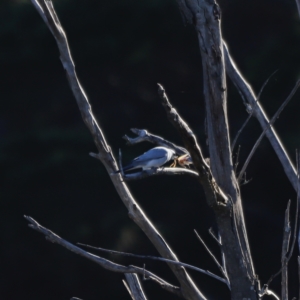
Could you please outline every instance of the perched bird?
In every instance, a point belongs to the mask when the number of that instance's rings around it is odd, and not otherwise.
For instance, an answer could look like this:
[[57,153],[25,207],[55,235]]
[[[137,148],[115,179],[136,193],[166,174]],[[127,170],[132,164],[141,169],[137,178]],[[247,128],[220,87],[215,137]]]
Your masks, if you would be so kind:
[[[146,152],[140,156],[131,161],[127,166],[123,167],[123,171],[128,171],[133,170],[138,168],[142,168],[144,170],[153,168],[157,168],[163,165],[167,162],[177,157],[175,151],[171,149],[164,147],[155,147]],[[119,170],[117,173],[121,172]]]
[[182,167],[189,166],[191,164],[193,164],[190,154],[185,154],[183,155],[178,157],[174,159],[174,162],[169,166],[172,167],[176,167],[177,163]]

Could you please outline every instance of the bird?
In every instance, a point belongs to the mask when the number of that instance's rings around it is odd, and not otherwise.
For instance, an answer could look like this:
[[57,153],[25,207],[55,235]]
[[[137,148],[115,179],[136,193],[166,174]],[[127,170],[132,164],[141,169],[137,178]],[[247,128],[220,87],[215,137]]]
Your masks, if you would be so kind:
[[193,164],[190,154],[185,154],[183,155],[182,155],[174,159],[174,162],[169,166],[172,167],[176,167],[177,163],[182,167],[189,166],[191,164]]
[[[148,151],[132,160],[129,164],[124,167],[123,166],[123,171],[130,171],[136,169],[141,168],[144,170],[161,167],[163,165],[167,162],[171,160],[173,160],[177,158],[175,151],[169,148],[163,147],[159,146],[161,147],[156,147],[149,150]],[[120,170],[116,172],[117,173],[121,172],[120,171]]]

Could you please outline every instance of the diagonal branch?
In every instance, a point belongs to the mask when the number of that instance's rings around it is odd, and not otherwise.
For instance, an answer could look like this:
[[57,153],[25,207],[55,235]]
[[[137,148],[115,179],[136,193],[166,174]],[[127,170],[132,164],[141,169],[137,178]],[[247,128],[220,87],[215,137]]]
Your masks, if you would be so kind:
[[212,258],[223,275],[223,276],[227,281],[227,285],[230,290],[230,284],[228,276],[226,272],[226,271],[223,266],[226,264],[222,264],[224,265],[222,266],[214,255],[197,232],[195,229],[194,231],[197,237],[204,247],[205,249]]
[[168,283],[156,275],[151,272],[144,269],[145,268],[141,268],[134,266],[129,266],[127,267],[113,262],[104,258],[97,256],[82,249],[63,239],[48,229],[44,227],[32,218],[28,216],[24,216],[26,220],[30,223],[28,226],[33,229],[45,235],[46,239],[52,243],[56,243],[75,253],[84,257],[96,263],[102,267],[110,271],[121,273],[136,273],[144,276],[145,275],[150,278],[154,278],[155,283],[159,283],[162,288],[177,295],[177,296],[182,297],[181,289]]
[[100,251],[106,252],[111,254],[115,254],[129,257],[133,257],[138,258],[155,260],[159,261],[168,262],[173,264],[182,266],[190,269],[207,275],[224,283],[230,288],[227,278],[224,279],[217,275],[209,271],[207,271],[189,264],[178,261],[169,260],[164,258],[154,256],[144,255],[140,255],[124,252],[117,251],[88,245],[80,243],[77,243],[82,246]]
[[[226,71],[228,75],[237,88],[244,102],[251,107],[249,108],[254,110],[253,115],[257,118],[263,130],[268,127],[269,121],[264,111],[259,102],[256,102],[256,97],[251,87],[243,77],[234,62],[230,56],[228,49],[224,41],[223,42],[223,46],[224,54],[226,65]],[[277,134],[274,128],[271,127],[270,129],[266,131],[266,135],[270,142],[275,152],[281,163],[286,175],[291,183],[295,191],[297,191],[297,180],[296,171]]]
[[[235,138],[234,139],[232,143],[231,150],[232,152],[234,148],[239,136],[249,121],[253,115],[254,111],[251,107],[252,106],[247,105],[247,103],[245,103],[246,105],[247,111],[249,114],[247,118],[244,123],[240,129],[237,133]],[[257,104],[257,102],[260,98],[262,92],[270,79],[278,70],[276,70],[270,75],[264,83],[260,90],[260,91],[257,97],[256,102]]]
[[300,0],[295,0],[296,2],[298,13],[300,17]]
[[135,300],[147,300],[147,299],[143,291],[141,284],[137,275],[138,274],[132,273],[125,273],[126,282],[125,280],[123,280],[123,284],[124,284],[132,299]]
[[223,203],[226,206],[229,202],[227,197],[214,181],[213,177],[211,173],[210,167],[207,161],[204,157],[201,149],[198,143],[195,135],[186,122],[182,119],[180,115],[172,105],[168,98],[166,93],[162,85],[158,84],[158,93],[167,114],[167,116],[172,125],[176,128],[184,143],[186,148],[190,154],[192,158],[194,166],[199,175],[199,180],[203,187],[206,195],[206,199],[210,206]]
[[240,172],[238,177],[238,181],[240,181],[250,161],[259,145],[261,141],[265,135],[268,130],[273,126],[275,122],[279,117],[280,113],[282,112],[285,107],[289,102],[298,89],[300,85],[300,79],[295,85],[293,89],[289,95],[279,108],[270,121],[268,125],[263,131],[253,147],[244,164]]
[[[74,64],[71,55],[66,36],[54,9],[52,2],[49,0],[31,0],[33,4],[41,16],[56,40],[60,54],[60,58],[63,66],[66,71],[70,86],[75,98],[84,122],[89,129],[92,135],[97,148],[99,152],[98,156],[107,170],[109,174],[118,170],[116,161],[111,150],[97,121],[93,114],[91,106],[86,95],[83,90],[77,77]],[[118,194],[129,212],[129,216],[144,232],[159,252],[161,256],[178,261],[177,257],[150,221],[134,199],[125,183],[122,180],[121,174],[117,176],[111,176],[111,179]],[[201,300],[206,299],[198,289],[192,280],[186,272],[184,268],[170,264],[168,264],[180,283],[184,297],[188,299],[194,299]]]
[[[272,275],[265,286],[267,286],[268,287],[275,277],[277,277],[281,272],[286,271],[283,269],[287,268],[287,265],[291,258],[293,253],[295,244],[297,239],[297,233],[299,218],[299,205],[300,195],[299,168],[300,168],[299,161],[299,155],[297,150],[296,152],[297,174],[298,185],[297,192],[297,198],[295,215],[295,219],[293,237],[291,246],[289,248],[290,235],[291,227],[290,229],[289,220],[289,215],[290,201],[289,201],[287,209],[285,213],[285,219],[283,239],[282,253],[282,265],[279,271]],[[287,282],[287,274],[284,274],[283,277],[283,281],[286,280]],[[282,293],[287,296],[287,288],[286,291]],[[298,243],[299,241],[299,236],[298,238]],[[283,252],[285,252],[284,256]]]

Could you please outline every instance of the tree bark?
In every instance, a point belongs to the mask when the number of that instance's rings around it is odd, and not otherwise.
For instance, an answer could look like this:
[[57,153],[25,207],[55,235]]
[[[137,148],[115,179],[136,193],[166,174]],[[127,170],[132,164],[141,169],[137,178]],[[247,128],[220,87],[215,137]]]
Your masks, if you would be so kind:
[[207,129],[210,159],[210,166],[212,174],[216,183],[227,196],[232,205],[221,205],[217,202],[213,203],[209,202],[214,210],[220,234],[221,234],[226,261],[226,265],[231,287],[231,299],[241,300],[242,299],[258,299],[258,283],[256,279],[249,246],[243,213],[240,191],[236,178],[233,167],[229,135],[229,130],[227,116],[227,98],[224,56],[223,51],[223,44],[220,26],[221,13],[219,7],[215,1],[211,0],[204,0],[200,1],[192,0],[178,0],[179,7],[186,20],[194,25],[197,33],[202,60],[204,84],[204,94],[206,107]]

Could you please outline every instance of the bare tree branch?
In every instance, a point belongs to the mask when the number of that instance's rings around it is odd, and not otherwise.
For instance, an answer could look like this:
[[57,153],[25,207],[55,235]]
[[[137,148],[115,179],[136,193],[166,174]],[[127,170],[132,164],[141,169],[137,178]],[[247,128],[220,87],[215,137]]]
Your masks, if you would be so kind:
[[178,261],[175,261],[159,257],[146,255],[140,255],[124,252],[107,249],[102,248],[88,245],[80,243],[78,243],[79,245],[93,249],[100,251],[106,252],[111,254],[115,254],[129,257],[133,257],[138,258],[155,260],[159,261],[168,262],[173,264],[182,266],[187,268],[207,275],[224,283],[226,283],[230,290],[230,286],[227,279],[222,278],[219,276],[209,271],[207,271],[189,264]]
[[[107,170],[109,174],[118,170],[116,162],[110,147],[107,143],[103,133],[92,112],[92,109],[87,97],[82,88],[77,77],[74,64],[71,55],[66,36],[54,9],[52,2],[49,0],[31,0],[37,10],[52,33],[57,43],[63,67],[66,71],[70,86],[75,97],[84,122],[89,129],[99,152],[98,156]],[[121,175],[110,177],[119,195],[129,212],[129,216],[144,232],[159,252],[164,257],[178,261],[177,257],[141,209],[131,194],[128,188],[122,179]],[[186,299],[205,300],[204,296],[199,290],[186,272],[184,268],[170,264],[169,266],[179,281],[183,294]]]
[[289,247],[291,233],[290,218],[290,206],[291,202],[289,199],[287,207],[285,213],[284,231],[283,235],[282,252],[281,257],[282,269],[281,290],[281,299],[284,300],[288,300],[288,266],[287,255]]
[[248,123],[252,116],[252,113],[250,113],[245,121],[242,126],[237,133],[232,143],[231,148],[233,152],[236,143],[241,133],[244,129]]
[[[227,100],[223,42],[220,29],[220,20],[221,14],[218,4],[214,1],[177,0],[181,12],[187,22],[194,24],[197,33],[202,60],[204,84],[204,92],[206,108],[207,130],[209,146],[211,174],[216,186],[226,195],[227,205],[220,207],[210,199],[210,193],[213,189],[208,184],[207,201],[214,209],[219,231],[222,237],[224,251],[226,258],[227,269],[232,291],[231,299],[258,299],[256,291],[258,284],[253,265],[245,224],[238,183],[234,174],[227,116]],[[186,126],[179,126],[178,115],[163,95],[161,90],[162,99],[170,120],[183,135],[184,145],[190,153],[200,180],[203,178],[202,183],[206,192],[205,180],[206,176],[202,177],[203,163],[202,155],[199,147],[198,153],[193,152],[190,146],[193,135],[192,131]],[[217,193],[214,194],[221,199]],[[206,174],[210,173],[209,169]]]
[[187,169],[183,168],[175,168],[162,167],[160,168],[154,169],[156,168],[144,170],[140,172],[137,172],[128,174],[124,174],[123,178],[126,181],[136,180],[158,175],[188,175],[195,178],[198,178],[198,173],[192,170]]
[[276,300],[280,300],[280,299],[273,291],[269,290],[268,285],[264,285],[262,289],[259,291],[259,295],[260,299],[264,296],[267,295],[272,297],[276,299]]
[[[249,114],[247,118],[244,123],[240,129],[237,133],[235,138],[232,143],[231,150],[232,152],[234,148],[237,140],[239,136],[249,121],[252,116],[253,116],[254,110],[250,107],[248,106],[246,107],[249,107],[249,111],[247,111]],[[259,99],[260,101],[260,99],[262,92],[270,79],[278,70],[276,70],[270,75],[264,83],[262,87],[261,88],[256,100],[256,101],[255,105]]]
[[[263,130],[265,130],[265,128],[269,128],[269,121],[266,115],[259,102],[256,102],[256,97],[253,91],[250,86],[240,73],[234,62],[230,56],[229,52],[226,45],[223,40],[223,46],[224,54],[226,65],[226,71],[228,75],[237,88],[245,104],[250,106],[254,111],[253,115],[257,118]],[[270,129],[266,131],[266,135],[270,142],[281,163],[286,175],[291,183],[296,192],[297,190],[297,184],[296,171],[281,142],[276,133],[274,128],[271,127]]]
[[221,254],[222,261],[222,265],[225,275],[226,273],[226,278],[228,278],[228,282],[229,281],[226,265],[226,259],[223,247],[222,240],[220,234],[219,235],[219,239]]
[[295,0],[296,2],[298,13],[300,17],[300,0]]
[[165,109],[169,120],[178,131],[186,147],[192,158],[194,166],[199,175],[199,180],[203,187],[206,195],[206,199],[210,206],[223,203],[226,206],[229,202],[226,195],[223,192],[215,183],[212,176],[210,168],[207,162],[204,158],[200,147],[198,143],[195,135],[186,122],[182,118],[170,102],[162,85],[158,84],[158,93]]
[[213,254],[205,243],[195,229],[194,231],[197,237],[204,247],[205,249],[212,258],[223,275],[224,277],[227,281],[227,285],[230,290],[230,284],[227,273],[226,272],[222,265],[221,265],[217,259]]
[[[284,263],[282,262],[282,266],[279,271],[272,275],[268,281],[266,285],[268,287],[275,277],[277,277],[282,271],[283,273],[284,268],[287,268],[288,263],[292,256],[297,238],[298,221],[299,217],[299,208],[300,192],[299,171],[300,166],[299,161],[299,155],[297,150],[296,152],[297,174],[298,183],[297,194],[296,208],[295,215],[295,221],[293,237],[292,244],[290,248],[291,249],[287,249],[289,246],[289,240],[290,238],[285,231],[285,230],[290,231],[289,224],[287,225],[287,219],[289,219],[289,210],[290,202],[289,200],[287,211],[286,209],[285,218],[284,231],[283,240],[282,253],[282,257],[281,262],[282,260],[283,262],[283,252],[286,251],[284,260]],[[287,273],[282,276],[286,278],[287,278]],[[299,241],[299,236],[298,238],[298,243]]]
[[123,279],[123,284],[124,284],[126,288],[133,300],[147,300],[147,299],[143,291],[141,284],[137,275],[138,274],[132,273],[125,273],[125,276],[127,283]]
[[300,85],[300,81],[299,79],[293,89],[289,95],[279,108],[270,121],[268,125],[263,131],[253,147],[244,164],[240,172],[238,177],[238,181],[240,181],[250,161],[259,145],[262,139],[265,135],[267,131],[271,128],[275,122],[279,117],[280,114],[296,92]]
[[56,243],[75,253],[84,257],[96,263],[102,267],[110,271],[122,273],[136,273],[144,276],[145,275],[150,278],[154,278],[156,283],[159,283],[162,288],[177,295],[177,296],[182,297],[181,289],[168,283],[156,275],[142,268],[134,266],[129,266],[127,267],[113,262],[88,252],[78,247],[63,239],[45,227],[44,227],[32,218],[28,216],[23,217],[30,223],[28,226],[33,229],[45,235],[47,240],[53,243]]

